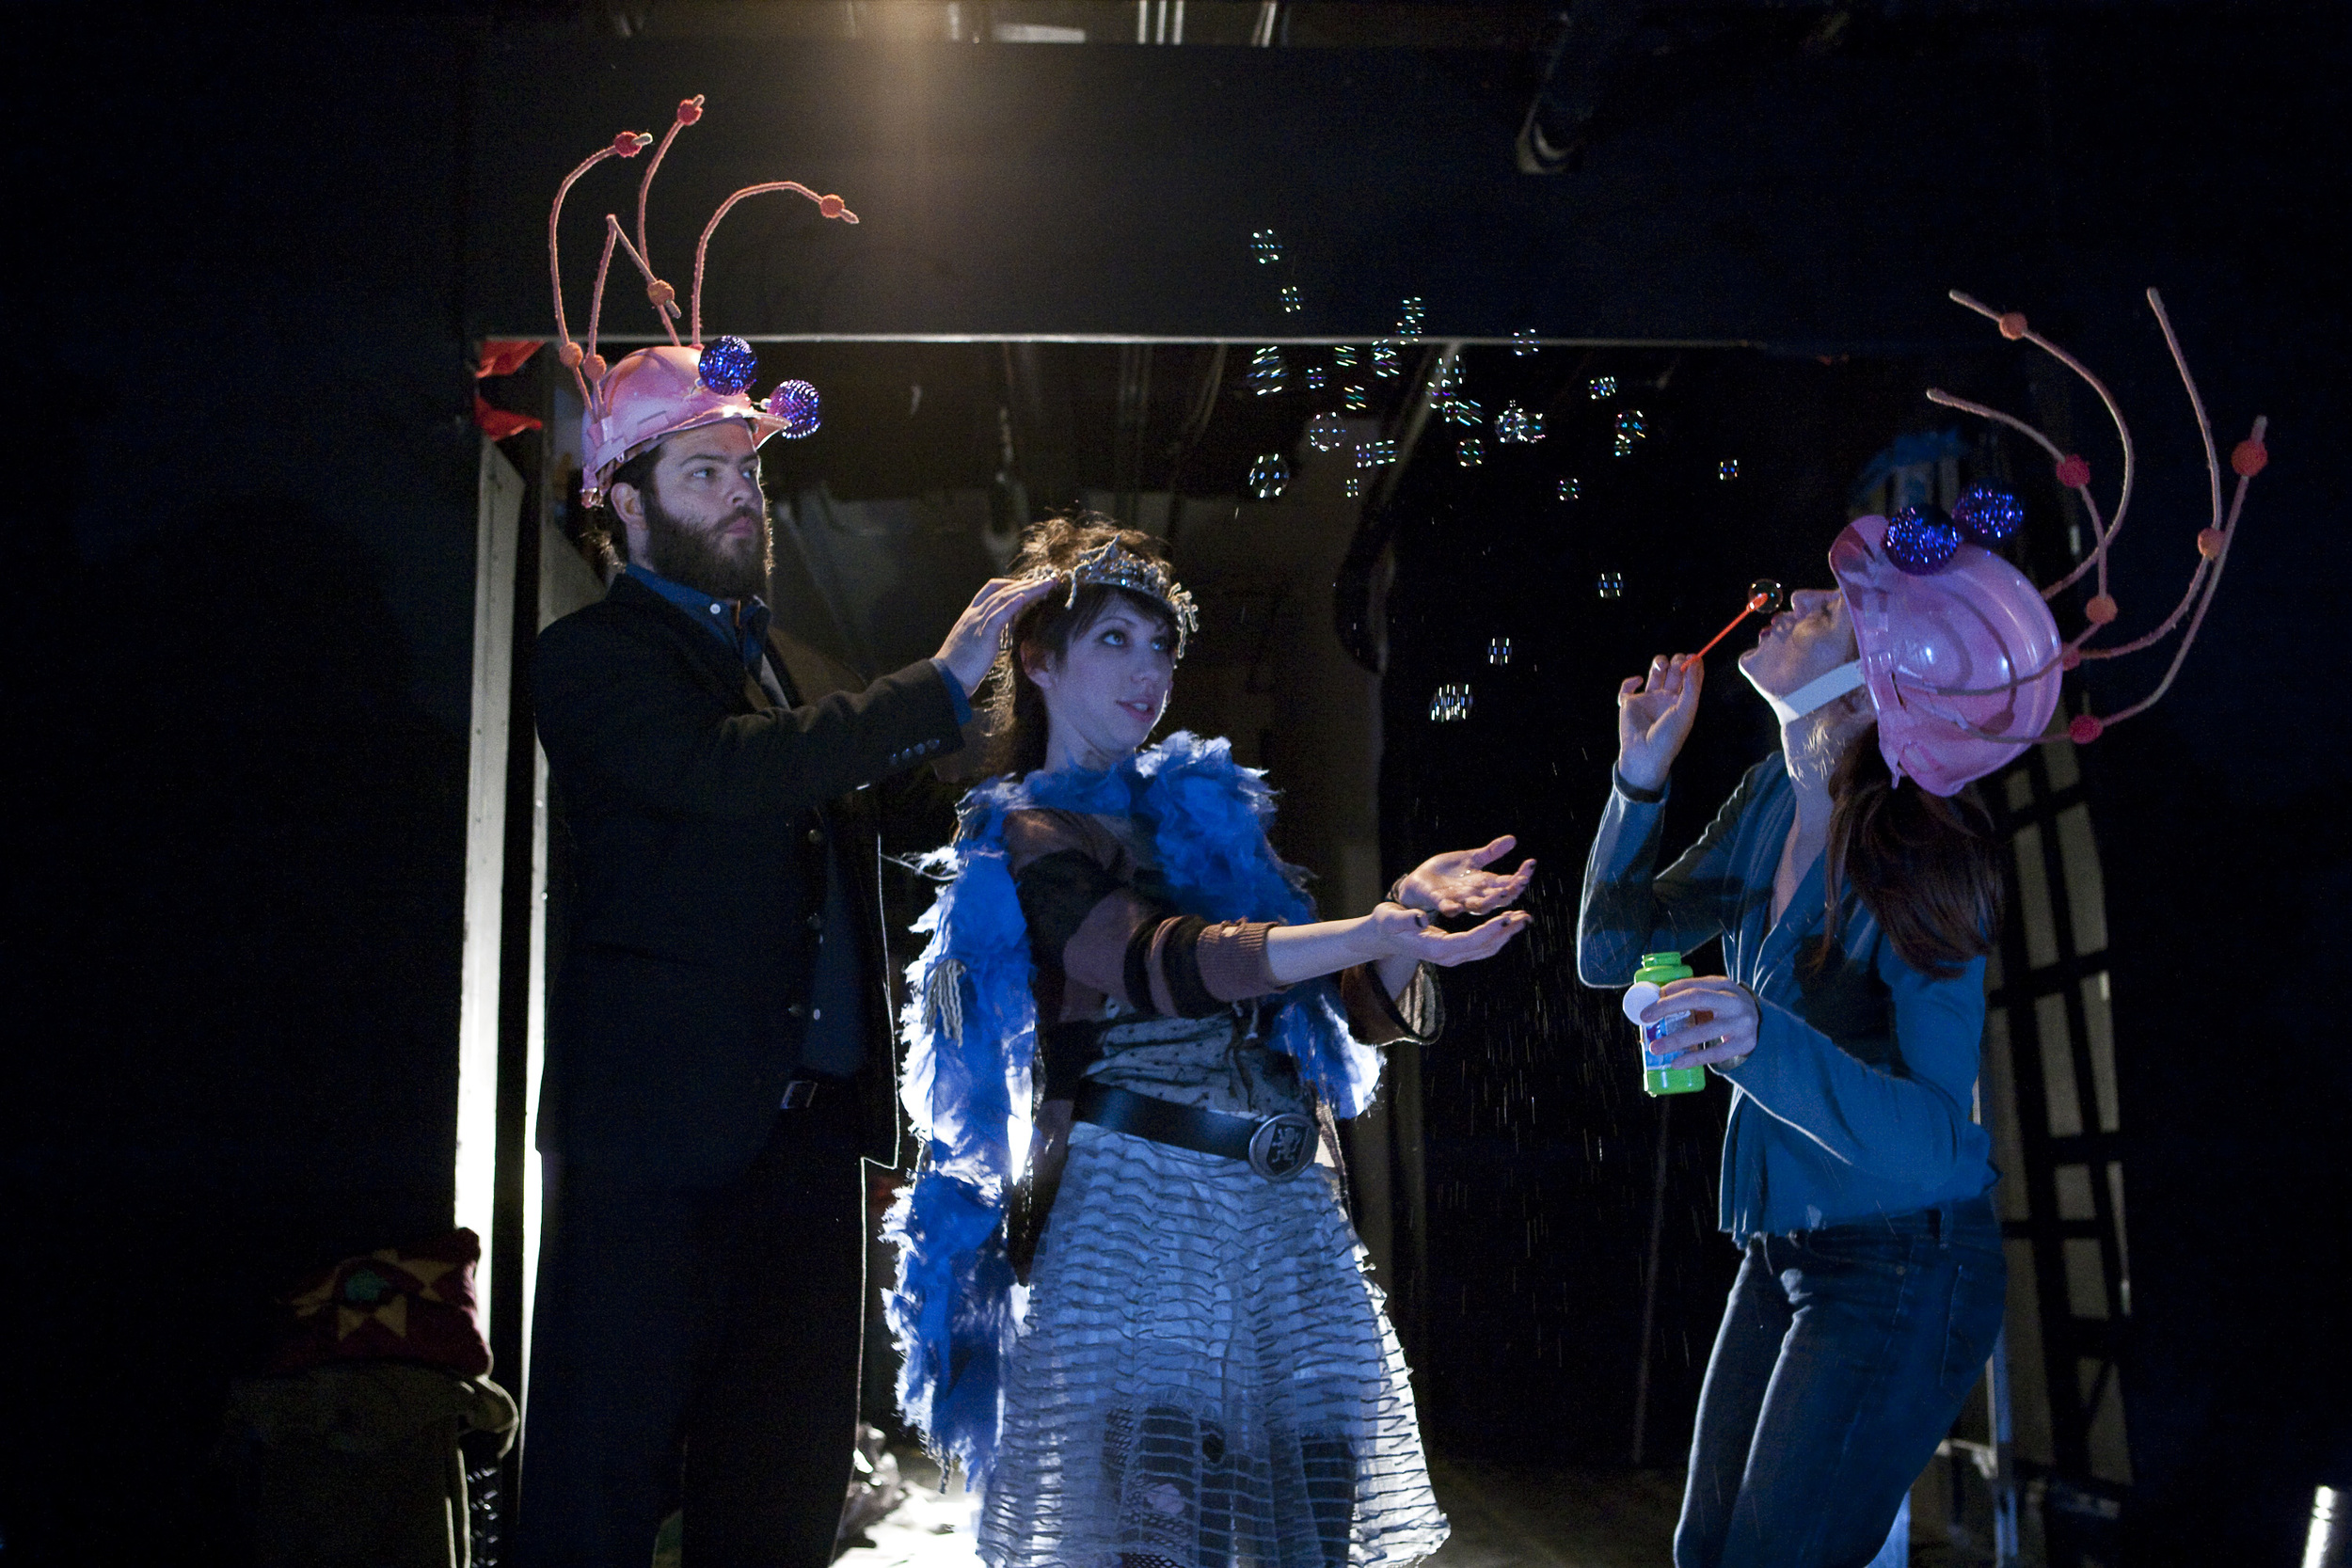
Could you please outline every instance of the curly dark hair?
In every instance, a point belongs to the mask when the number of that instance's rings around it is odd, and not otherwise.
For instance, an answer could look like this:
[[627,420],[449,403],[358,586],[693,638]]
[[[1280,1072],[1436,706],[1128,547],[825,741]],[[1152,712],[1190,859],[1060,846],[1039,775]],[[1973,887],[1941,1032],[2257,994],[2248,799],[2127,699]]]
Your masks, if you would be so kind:
[[[1169,609],[1155,599],[1110,585],[1086,584],[1075,594],[1049,594],[1017,616],[985,682],[981,705],[986,721],[988,770],[1025,774],[1045,766],[1048,721],[1042,695],[1025,671],[1021,655],[1057,659],[1065,656],[1073,640],[1085,632],[1115,600],[1123,600],[1151,617],[1173,638],[1179,630]],[[1115,539],[1124,549],[1152,561],[1168,562],[1163,542],[1093,511],[1076,509],[1031,523],[1006,575],[1018,576],[1036,571],[1067,572],[1081,556]]]

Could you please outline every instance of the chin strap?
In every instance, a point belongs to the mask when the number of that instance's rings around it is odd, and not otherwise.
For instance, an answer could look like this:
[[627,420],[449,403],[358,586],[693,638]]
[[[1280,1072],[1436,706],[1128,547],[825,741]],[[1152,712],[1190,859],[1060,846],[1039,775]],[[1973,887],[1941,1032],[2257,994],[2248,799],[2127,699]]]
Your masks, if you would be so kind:
[[1864,685],[1865,679],[1859,659],[1836,667],[1784,697],[1756,688],[1783,725],[1814,712],[1827,704]]

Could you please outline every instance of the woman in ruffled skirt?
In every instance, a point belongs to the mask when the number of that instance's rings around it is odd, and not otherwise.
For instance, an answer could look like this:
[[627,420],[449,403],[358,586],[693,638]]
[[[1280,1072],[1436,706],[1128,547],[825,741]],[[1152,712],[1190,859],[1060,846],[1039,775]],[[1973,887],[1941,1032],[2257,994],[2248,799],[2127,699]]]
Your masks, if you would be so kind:
[[[1138,752],[1162,713],[1195,612],[1150,537],[1086,517],[1033,527],[1015,568],[1067,581],[1015,622],[991,698],[999,774],[967,795],[956,843],[936,858],[953,877],[924,924],[932,940],[914,968],[904,1098],[928,1144],[924,1168],[890,1220],[902,1261],[891,1306],[906,1410],[980,1492],[979,1552],[994,1568],[1311,1568],[1419,1562],[1445,1540],[1446,1525],[1431,1493],[1406,1367],[1321,1150],[1375,1092],[1382,1043],[1436,1037],[1438,996],[1429,970],[1491,956],[1526,925],[1514,902],[1533,871],[1490,872],[1511,840],[1437,857],[1406,876],[1371,915],[1323,923],[1266,839],[1271,792],[1219,742],[1181,735]],[[1431,925],[1439,913],[1495,915],[1460,933]],[[1026,1312],[1014,1309],[1016,1276],[1026,1276]]]

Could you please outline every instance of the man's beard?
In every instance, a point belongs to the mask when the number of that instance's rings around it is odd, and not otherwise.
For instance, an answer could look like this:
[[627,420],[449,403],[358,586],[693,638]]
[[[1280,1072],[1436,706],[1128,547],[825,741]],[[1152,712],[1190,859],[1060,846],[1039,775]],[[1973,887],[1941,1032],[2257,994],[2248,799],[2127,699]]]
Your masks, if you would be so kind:
[[[772,535],[765,510],[741,509],[707,531],[692,529],[666,511],[651,487],[643,492],[647,534],[646,563],[654,572],[715,598],[736,600],[766,595],[772,565]],[[725,538],[725,531],[742,518],[756,523],[756,549],[745,552],[738,542]]]

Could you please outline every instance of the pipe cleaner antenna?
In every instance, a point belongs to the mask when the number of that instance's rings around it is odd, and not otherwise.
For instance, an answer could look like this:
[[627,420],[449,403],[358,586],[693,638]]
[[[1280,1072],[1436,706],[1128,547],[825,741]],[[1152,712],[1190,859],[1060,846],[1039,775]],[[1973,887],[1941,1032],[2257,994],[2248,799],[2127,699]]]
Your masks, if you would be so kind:
[[2095,593],[2085,608],[2087,627],[2065,644],[2058,658],[2070,670],[2084,660],[2115,658],[2153,647],[2186,623],[2186,628],[2161,680],[2146,697],[2104,718],[2086,713],[2070,721],[2069,736],[2079,745],[2096,738],[2109,726],[2148,710],[2169,690],[2196,638],[2217,588],[2251,479],[2266,466],[2266,416],[2257,416],[2248,437],[2233,450],[2230,463],[2238,480],[2225,515],[2222,502],[2220,467],[2211,422],[2175,331],[2155,288],[2145,293],[2196,416],[2208,470],[2211,522],[2196,535],[2198,558],[2184,594],[2169,614],[2152,631],[2116,646],[2093,649],[2085,644],[2118,617],[2118,606],[2108,591],[2109,556],[2130,498],[2135,464],[2134,447],[2120,408],[2105,385],[2071,355],[2029,328],[2022,312],[1997,312],[1957,290],[1949,297],[1995,323],[2005,339],[2030,341],[2067,366],[2096,391],[2117,427],[2123,450],[2123,475],[2113,518],[2103,527],[2089,487],[2089,466],[2080,456],[2066,454],[2042,432],[2007,414],[1931,388],[1926,395],[1931,402],[1996,421],[2032,439],[2054,458],[2059,482],[2075,491],[2091,517],[2093,548],[2073,570],[2042,591],[2047,600],[2096,569]]
[[853,226],[860,221],[837,195],[820,196],[795,181],[778,181],[745,187],[731,194],[708,220],[696,245],[693,274],[691,327],[693,344],[699,348],[703,341],[700,323],[704,274],[707,243],[722,220],[738,202],[755,195],[784,191],[798,193],[817,204],[822,217],[836,218]]
[[672,143],[684,126],[697,122],[704,113],[705,94],[680,101],[672,124],[665,133],[639,184],[636,215],[636,247],[641,266],[647,272],[649,293],[675,346],[678,341],[673,323],[680,312],[675,301],[675,290],[650,275],[650,250],[646,229],[646,212],[649,188]]
[[[548,243],[553,305],[559,338],[559,358],[575,374],[584,403],[594,401],[589,376],[582,374],[583,351],[570,337],[564,310],[558,235],[562,208],[571,188],[590,168],[611,156],[633,157],[654,140],[649,134],[623,131],[612,142],[576,166],[560,184],[548,217]],[[602,269],[600,265],[597,300],[600,304]],[[592,321],[596,306],[592,305]]]

